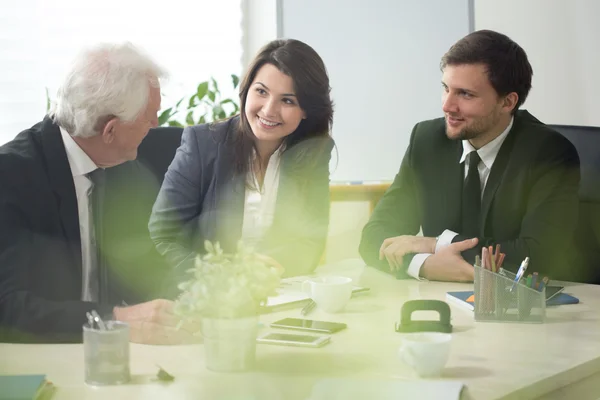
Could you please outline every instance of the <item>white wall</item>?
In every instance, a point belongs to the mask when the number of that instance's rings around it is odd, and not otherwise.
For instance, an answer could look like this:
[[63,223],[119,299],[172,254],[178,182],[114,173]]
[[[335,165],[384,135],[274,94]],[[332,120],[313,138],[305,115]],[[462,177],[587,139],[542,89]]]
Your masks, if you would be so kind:
[[[545,123],[591,125],[600,126],[600,44],[600,1],[595,0],[488,0],[474,0],[475,29],[493,29],[507,34],[521,45],[527,52],[534,70],[533,88],[524,106]],[[350,257],[356,257],[361,230],[368,219],[368,202],[333,203],[331,211],[330,233],[327,245],[327,261]],[[253,29],[247,32],[253,54],[263,43],[276,37],[276,25],[275,0],[246,0],[259,5],[249,15],[255,19]],[[390,129],[389,134],[398,135],[397,131]]]
[[534,70],[533,87],[524,107],[545,123],[600,126],[600,30],[600,0],[474,0],[475,28],[496,30],[508,35],[525,49]]
[[243,47],[244,47],[242,59],[243,69],[245,70],[260,48],[270,41],[277,38],[277,13],[276,0],[242,0],[243,16],[242,28],[244,33],[243,38]]
[[332,179],[338,181],[377,181],[392,180],[397,172],[408,144],[410,132],[417,122],[442,116],[439,62],[442,56],[454,42],[466,35],[470,29],[469,0],[304,0],[300,1],[280,0],[281,6],[278,34],[282,37],[302,40],[314,48],[322,58],[329,73],[335,112],[332,132],[339,151],[339,161],[332,171]]

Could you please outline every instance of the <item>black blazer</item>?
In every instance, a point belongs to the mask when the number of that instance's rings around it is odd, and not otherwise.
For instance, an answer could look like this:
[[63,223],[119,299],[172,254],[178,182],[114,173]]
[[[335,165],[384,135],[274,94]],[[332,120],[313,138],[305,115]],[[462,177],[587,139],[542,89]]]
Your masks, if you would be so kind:
[[[572,279],[574,272],[563,256],[572,238],[578,215],[579,158],[574,147],[568,140],[539,121],[526,111],[517,111],[513,126],[501,147],[489,175],[482,199],[482,217],[477,248],[464,252],[465,260],[473,264],[476,253],[481,255],[481,247],[499,243],[506,256],[505,266],[514,271],[526,256],[530,257],[530,270],[548,274],[553,279]],[[444,118],[419,123],[414,127],[408,148],[396,178],[377,206],[363,231],[360,246],[360,254],[368,264],[388,270],[387,263],[378,259],[379,248],[385,238],[403,235],[416,235],[422,225],[424,236],[437,237],[447,228],[459,233],[454,241],[467,239],[460,234],[462,185],[464,180],[464,167],[459,162],[462,152],[462,142],[446,138]],[[412,259],[411,255],[405,258],[405,268]],[[406,277],[403,270],[398,277]]]
[[[149,226],[151,236],[155,242],[160,253],[166,256],[176,270],[175,279],[182,279],[180,273],[189,267],[195,255],[204,251],[203,240],[218,241],[226,251],[233,251],[241,236],[245,193],[245,177],[234,174],[234,144],[233,136],[237,128],[239,116],[212,126],[208,124],[188,127],[184,131],[181,145],[167,172],[153,211]],[[281,157],[279,186],[273,224],[260,244],[257,250],[274,258],[284,267],[286,276],[310,273],[316,266],[323,251],[329,223],[329,162],[334,140],[328,137],[305,140],[284,151]],[[315,163],[305,165],[296,161],[304,152],[308,152],[317,159]]]
[[108,267],[101,304],[81,301],[82,281],[82,262],[77,203],[73,179],[59,127],[48,118],[22,132],[12,141],[0,147],[0,341],[21,341],[61,342],[80,341],[86,312],[95,309],[108,315],[114,306],[126,302],[130,304],[151,299],[156,293],[163,278],[159,275],[165,268],[147,232],[147,222],[158,188],[153,176],[135,161],[107,169],[107,182],[104,207],[104,245],[102,252]]

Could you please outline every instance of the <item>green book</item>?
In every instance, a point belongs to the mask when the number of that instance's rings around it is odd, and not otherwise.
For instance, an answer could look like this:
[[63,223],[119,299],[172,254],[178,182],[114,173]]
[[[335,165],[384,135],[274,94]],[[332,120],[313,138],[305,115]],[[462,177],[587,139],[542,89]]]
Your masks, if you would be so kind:
[[53,392],[54,386],[47,380],[45,375],[3,375],[5,376],[0,375],[0,400],[45,400],[50,398]]

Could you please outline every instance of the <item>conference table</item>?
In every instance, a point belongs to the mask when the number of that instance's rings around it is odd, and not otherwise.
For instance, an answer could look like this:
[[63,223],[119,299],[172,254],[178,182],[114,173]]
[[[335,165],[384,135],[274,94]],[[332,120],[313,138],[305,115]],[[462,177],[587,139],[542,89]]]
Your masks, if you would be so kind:
[[[429,282],[410,280],[398,280],[383,272],[362,265],[361,260],[346,260],[319,270],[321,274],[352,274],[359,284],[371,288],[370,293],[352,298],[344,310],[335,314],[327,314],[317,309],[308,316],[312,319],[345,322],[349,328],[332,335],[331,343],[321,348],[305,348],[257,344],[256,365],[252,371],[240,373],[217,373],[205,369],[203,344],[180,346],[155,346],[130,344],[132,382],[118,386],[93,387],[84,384],[83,349],[82,344],[0,344],[0,374],[46,374],[56,387],[53,399],[308,399],[317,383],[332,379],[337,383],[416,382],[425,385],[431,382],[461,382],[466,386],[461,398],[470,399],[540,398],[549,399],[596,399],[600,397],[600,286],[569,283],[565,292],[580,298],[580,304],[548,308],[546,324],[497,323],[475,322],[472,311],[450,302],[453,329],[451,354],[442,376],[431,381],[420,380],[411,369],[399,359],[398,350],[403,335],[394,331],[403,303],[410,299],[446,299],[446,291],[472,290],[473,284]],[[269,323],[284,317],[301,317],[299,308],[261,315],[262,331],[270,331]],[[158,365],[176,378],[171,382],[161,382],[156,379]],[[426,312],[418,318],[431,318]]]

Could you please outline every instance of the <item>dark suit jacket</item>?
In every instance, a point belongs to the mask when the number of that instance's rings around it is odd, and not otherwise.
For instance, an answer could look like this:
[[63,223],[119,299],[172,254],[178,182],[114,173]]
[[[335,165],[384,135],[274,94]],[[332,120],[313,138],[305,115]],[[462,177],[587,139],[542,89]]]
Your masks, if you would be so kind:
[[[571,240],[577,219],[578,208],[579,160],[576,150],[568,140],[539,121],[526,111],[517,111],[513,126],[501,147],[492,168],[483,194],[481,223],[477,248],[464,252],[463,257],[472,264],[476,254],[481,254],[481,246],[501,244],[502,252],[506,253],[505,266],[514,271],[526,256],[530,257],[529,270],[547,274],[553,279],[572,278],[574,272],[562,257]],[[446,138],[444,118],[419,123],[414,127],[408,148],[396,178],[377,206],[362,233],[360,252],[367,264],[389,270],[386,262],[378,259],[379,249],[384,239],[401,235],[416,235],[422,225],[424,236],[436,237],[446,229],[459,233],[454,242],[467,238],[461,235],[461,202],[464,168],[459,162],[462,152],[462,143]],[[405,268],[413,257],[405,257]],[[398,277],[406,276],[403,270]]]
[[[189,127],[184,130],[181,145],[166,175],[152,214],[149,229],[160,253],[166,256],[175,269],[184,270],[190,266],[195,254],[204,252],[203,240],[218,241],[226,251],[235,251],[235,246],[241,237],[245,194],[245,178],[234,173],[233,136],[239,122],[237,117],[213,126],[203,125]],[[280,178],[273,224],[257,250],[274,258],[284,267],[288,276],[309,273],[316,267],[323,250],[328,228],[329,214],[329,160],[334,140],[327,138],[305,140],[284,151],[281,157]],[[299,155],[306,151],[316,157],[317,162],[312,165],[304,165],[296,161]],[[182,279],[181,275],[176,271],[176,279]]]
[[102,250],[108,268],[101,284],[103,296],[100,304],[81,301],[82,283],[82,261],[77,202],[73,180],[59,127],[48,118],[31,128],[22,132],[12,141],[0,147],[0,341],[28,341],[59,342],[80,341],[86,312],[95,309],[104,314],[110,314],[114,305],[121,305],[122,300],[130,304],[151,299],[162,278],[156,275],[165,268],[149,237],[146,224],[158,189],[151,175],[135,161],[107,169],[107,182],[104,207],[104,238]]

